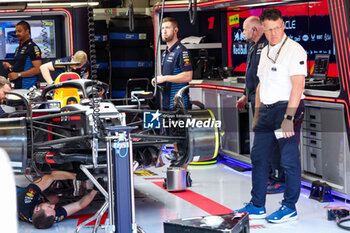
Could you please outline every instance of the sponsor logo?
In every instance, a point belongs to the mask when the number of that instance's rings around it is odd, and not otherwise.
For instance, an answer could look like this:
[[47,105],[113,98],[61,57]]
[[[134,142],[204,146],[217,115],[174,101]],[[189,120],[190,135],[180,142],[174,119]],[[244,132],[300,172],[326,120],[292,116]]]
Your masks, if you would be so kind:
[[234,32],[234,41],[238,41],[240,43],[244,41],[245,39],[245,38],[242,31],[240,30],[242,29],[238,29],[237,32]]
[[309,37],[307,34],[304,34],[302,37],[303,42],[304,41],[308,41]]
[[167,62],[172,63],[173,61],[173,57],[168,57],[167,60]]
[[185,64],[183,65],[186,66],[191,65],[189,58],[185,58],[187,59],[184,59]]
[[135,35],[133,34],[126,34],[125,37],[127,39],[131,39],[135,38]]
[[285,22],[285,29],[287,30],[292,29],[296,29],[296,20],[288,20],[286,21]]
[[294,37],[294,40],[297,42],[301,41],[301,35],[298,35],[300,36]]
[[233,44],[233,49],[232,47],[233,54],[238,55],[244,55],[248,54],[248,48],[247,44]]
[[27,196],[32,197],[36,194],[36,191],[30,188],[28,192],[26,194]]
[[317,35],[316,38],[318,40],[323,40],[323,35]]
[[311,36],[311,41],[315,41],[316,35],[314,34],[309,35]]
[[236,15],[229,16],[229,25],[232,25],[239,24],[239,14],[234,14]]
[[265,47],[264,46],[264,43],[260,43],[259,45],[258,43],[258,49],[261,48]]

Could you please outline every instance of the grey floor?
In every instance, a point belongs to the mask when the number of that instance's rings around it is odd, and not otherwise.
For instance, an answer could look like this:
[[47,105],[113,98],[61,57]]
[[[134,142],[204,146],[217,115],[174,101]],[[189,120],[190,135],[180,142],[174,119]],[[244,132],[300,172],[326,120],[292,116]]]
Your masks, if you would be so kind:
[[[163,233],[163,222],[167,220],[209,215],[209,212],[215,212],[215,206],[207,212],[201,209],[202,204],[191,204],[197,201],[189,202],[180,197],[168,192],[155,184],[154,182],[161,182],[165,175],[164,168],[146,168],[157,174],[151,177],[135,176],[136,223],[147,233]],[[210,203],[218,203],[221,209],[236,209],[242,207],[243,203],[249,201],[251,184],[250,177],[250,172],[241,173],[230,168],[223,164],[219,164],[200,166],[190,166],[189,169],[192,173],[193,185],[189,190],[195,194],[199,194],[206,198],[210,199]],[[326,214],[326,207],[335,206],[344,206],[350,208],[350,206],[341,201],[337,201],[330,203],[322,203],[308,198],[309,194],[309,190],[303,188],[297,207],[299,218],[297,221],[280,224],[272,224],[268,223],[264,220],[250,220],[251,227],[250,232],[255,233],[308,233],[313,232],[321,233],[348,232],[337,227],[335,221],[327,221]],[[23,222],[19,223],[19,233],[44,232],[74,232],[78,221],[77,219],[67,219],[62,222],[54,225],[50,230],[36,230],[29,224]],[[282,199],[282,194],[267,195],[267,212],[270,213],[279,208],[279,203]],[[94,213],[96,206],[91,206],[86,209],[84,213]],[[92,232],[93,227],[87,227],[80,232]],[[105,232],[102,228],[97,232]]]

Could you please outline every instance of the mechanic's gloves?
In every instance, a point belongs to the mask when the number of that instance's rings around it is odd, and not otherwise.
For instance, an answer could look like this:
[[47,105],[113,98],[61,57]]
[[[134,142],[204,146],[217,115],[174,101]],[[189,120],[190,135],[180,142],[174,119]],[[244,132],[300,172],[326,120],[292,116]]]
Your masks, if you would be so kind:
[[[99,184],[100,184],[103,188],[105,183],[103,177],[99,177],[97,180]],[[94,185],[93,189],[97,191],[99,191],[98,188]]]
[[76,180],[85,181],[89,179],[82,170],[79,170],[76,174]]

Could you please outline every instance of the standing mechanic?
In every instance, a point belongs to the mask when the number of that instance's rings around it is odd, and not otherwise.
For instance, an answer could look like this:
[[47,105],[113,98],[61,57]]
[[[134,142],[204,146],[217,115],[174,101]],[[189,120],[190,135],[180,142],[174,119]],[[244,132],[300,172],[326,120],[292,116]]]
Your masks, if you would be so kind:
[[28,89],[36,85],[38,80],[37,76],[40,72],[40,67],[42,63],[41,58],[41,51],[39,47],[34,43],[30,37],[30,25],[25,21],[20,21],[16,26],[16,36],[19,41],[19,45],[16,50],[14,60],[11,64],[7,62],[2,62],[5,69],[11,71],[8,75],[9,80],[14,83],[14,89]]
[[[173,110],[173,99],[178,90],[179,90],[183,87],[187,86],[190,81],[192,81],[193,72],[190,55],[188,51],[181,43],[178,38],[177,34],[179,29],[177,20],[170,17],[165,17],[162,22],[162,39],[167,45],[166,49],[162,55],[162,75],[157,76],[157,84],[165,83],[165,87],[163,93],[163,110]],[[189,106],[189,97],[187,92],[184,97],[184,102],[187,109]],[[155,82],[155,77],[152,81],[153,85]]]
[[[175,94],[182,88],[188,85],[191,80],[192,82],[193,72],[190,54],[186,47],[182,45],[178,38],[177,34],[179,30],[177,21],[175,18],[167,17],[162,20],[162,39],[167,45],[166,50],[163,52],[161,60],[162,68],[162,75],[157,76],[157,84],[165,83],[165,86],[162,94],[163,98],[162,106],[164,110],[173,110],[174,98]],[[177,153],[177,145],[174,145],[175,149],[171,154],[168,154],[168,159],[175,161],[180,159]],[[189,106],[189,99],[188,92],[185,92],[183,97],[185,106],[188,110]],[[192,185],[192,181],[188,171],[186,174],[187,187]],[[151,84],[155,85],[155,79],[154,77]],[[182,166],[187,170],[187,165]]]
[[[304,107],[303,99],[304,81],[307,74],[307,55],[302,46],[286,36],[284,32],[284,23],[280,11],[276,9],[267,9],[261,14],[260,19],[263,25],[265,35],[269,43],[262,51],[257,73],[260,81],[256,91],[256,108],[260,108],[255,113],[252,127],[255,133],[254,144],[251,152],[252,170],[252,180],[251,201],[243,208],[234,212],[248,212],[250,218],[265,218],[266,214],[265,204],[266,200],[266,191],[268,176],[268,160],[274,145],[278,141],[281,154],[281,165],[284,169],[285,173],[286,187],[281,207],[278,210],[266,217],[267,222],[279,223],[297,219],[297,211],[295,205],[300,195],[301,177],[300,153],[298,149],[300,129],[300,120]],[[298,118],[298,122],[293,121]]]
[[[52,61],[44,64],[40,66],[40,70],[44,79],[49,85],[54,83],[54,82],[51,76],[50,71],[55,71],[55,64],[58,64],[64,62],[75,62],[80,64],[77,66],[73,66],[71,67],[71,71],[77,73],[81,78],[86,79],[88,78],[89,74],[89,63],[87,58],[87,54],[83,51],[79,50],[72,56],[70,56]],[[64,71],[60,69],[58,74],[57,75],[57,76]]]
[[[254,117],[255,109],[255,97],[256,89],[259,83],[259,79],[257,73],[261,52],[264,47],[268,44],[268,42],[264,34],[264,31],[261,23],[259,17],[255,16],[250,16],[244,21],[243,26],[243,34],[246,40],[250,42],[246,64],[246,88],[243,94],[236,103],[236,108],[241,111],[245,109],[247,102],[250,101],[252,106],[252,112]],[[280,154],[277,142],[271,154],[271,161],[270,163],[271,169],[269,180],[269,184],[267,188],[267,194],[279,193],[284,192],[285,187],[284,182],[284,175],[283,170],[280,165]]]
[[36,181],[29,185],[17,194],[17,201],[18,215],[20,220],[32,223],[36,228],[43,229],[50,228],[54,222],[60,222],[65,218],[79,211],[89,205],[97,193],[95,188],[78,201],[59,207],[54,207],[57,202],[57,198],[47,197],[42,193],[47,188],[56,180],[65,180],[69,179],[86,180],[87,178],[82,172],[76,173],[78,174],[62,171],[54,171],[49,175],[44,175]]

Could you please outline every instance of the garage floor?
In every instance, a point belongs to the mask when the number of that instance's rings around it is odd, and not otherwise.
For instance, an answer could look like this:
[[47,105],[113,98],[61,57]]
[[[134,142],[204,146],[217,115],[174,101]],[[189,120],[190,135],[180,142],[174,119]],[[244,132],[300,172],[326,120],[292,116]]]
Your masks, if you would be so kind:
[[[163,233],[163,221],[171,219],[184,218],[207,215],[224,214],[233,209],[241,208],[244,202],[248,202],[250,198],[250,191],[251,185],[250,176],[250,172],[238,172],[230,168],[223,164],[219,163],[218,164],[202,166],[189,166],[194,185],[185,192],[177,193],[170,193],[163,189],[161,185],[165,176],[165,168],[146,168],[156,174],[152,176],[135,176],[136,223],[147,233]],[[323,233],[348,232],[337,227],[335,221],[327,221],[326,214],[326,207],[333,206],[345,206],[345,202],[337,201],[330,203],[322,203],[308,198],[309,194],[309,190],[303,188],[297,207],[299,218],[298,221],[280,224],[272,224],[268,223],[264,220],[250,220],[250,232],[255,233],[308,233],[312,232]],[[56,224],[49,230],[40,230],[34,229],[30,224],[19,222],[19,233],[50,232],[74,232],[79,220],[82,220],[87,217],[89,213],[94,213],[101,203],[94,203],[76,217],[67,219],[60,223]],[[275,194],[267,196],[267,205],[266,207],[268,214],[279,208],[279,202],[282,198],[282,194]],[[91,227],[84,228],[81,232],[92,232],[93,228]],[[102,228],[97,232],[105,232]]]

